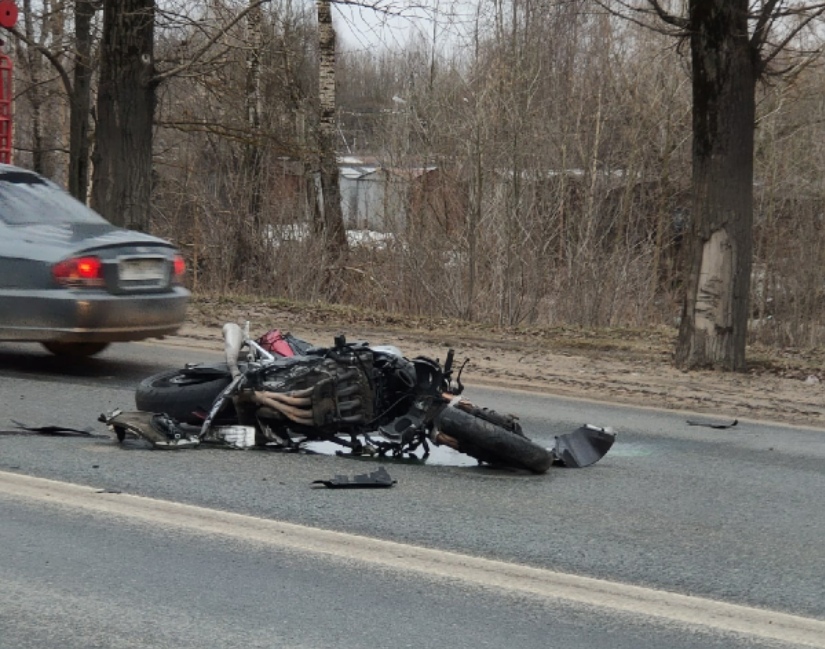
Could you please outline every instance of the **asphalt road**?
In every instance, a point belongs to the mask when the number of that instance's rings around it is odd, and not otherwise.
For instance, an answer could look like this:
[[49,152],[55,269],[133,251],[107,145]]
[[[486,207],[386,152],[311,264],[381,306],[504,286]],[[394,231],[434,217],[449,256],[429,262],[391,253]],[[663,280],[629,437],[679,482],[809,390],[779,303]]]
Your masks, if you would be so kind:
[[[201,507],[530,566],[549,576],[560,572],[763,609],[825,621],[825,503],[825,432],[740,421],[736,427],[720,430],[687,424],[688,415],[556,399],[528,393],[469,389],[466,395],[484,405],[519,413],[529,436],[549,445],[553,436],[586,422],[613,426],[620,435],[616,446],[600,464],[583,470],[554,469],[542,476],[484,469],[445,453],[424,464],[230,450],[151,451],[136,443],[121,448],[110,437],[84,439],[0,434],[0,472],[44,478]],[[374,646],[699,647],[776,646],[764,638],[732,637],[713,625],[683,626],[666,617],[654,618],[539,596],[515,585],[496,586],[401,569],[282,547],[263,547],[247,540],[107,514],[0,494],[0,647],[231,646],[359,647]],[[145,375],[207,356],[201,351],[147,344],[121,345],[86,364],[68,366],[30,346],[0,344],[0,430],[12,429],[12,419],[28,425],[59,424],[107,433],[95,417],[106,409],[131,407],[134,384]],[[382,463],[399,482],[391,491],[332,491],[310,487],[311,480],[372,469]],[[719,413],[719,418],[692,417],[704,422],[733,420],[737,413]]]

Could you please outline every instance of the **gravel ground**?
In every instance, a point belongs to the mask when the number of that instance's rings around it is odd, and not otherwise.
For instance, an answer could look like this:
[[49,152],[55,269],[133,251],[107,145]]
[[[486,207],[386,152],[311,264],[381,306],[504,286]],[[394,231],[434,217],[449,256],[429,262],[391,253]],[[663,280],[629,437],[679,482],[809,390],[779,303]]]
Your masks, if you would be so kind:
[[319,345],[330,345],[335,334],[345,333],[350,340],[366,340],[375,344],[395,344],[408,356],[424,355],[443,359],[449,348],[455,348],[457,359],[470,359],[462,377],[467,384],[501,385],[556,395],[711,414],[727,417],[773,421],[804,426],[825,427],[825,359],[818,350],[777,350],[757,347],[747,351],[751,367],[747,373],[675,370],[671,362],[676,332],[672,330],[631,331],[617,330],[593,332],[565,329],[495,329],[444,320],[405,318],[326,307],[297,307],[293,305],[236,303],[201,298],[192,302],[187,326],[166,341],[175,344],[222,349],[220,328],[225,321],[248,322],[254,335],[276,327]]

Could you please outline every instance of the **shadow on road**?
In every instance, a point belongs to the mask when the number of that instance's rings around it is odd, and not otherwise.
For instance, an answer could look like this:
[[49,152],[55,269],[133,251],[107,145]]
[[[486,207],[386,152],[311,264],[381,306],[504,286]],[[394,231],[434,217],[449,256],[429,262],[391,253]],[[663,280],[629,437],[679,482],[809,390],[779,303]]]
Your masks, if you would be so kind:
[[55,356],[35,344],[0,343],[0,374],[21,376],[29,378],[46,378],[63,377],[97,379],[116,379],[134,382],[168,367],[153,361],[136,359],[132,354],[128,356],[118,353],[122,346],[117,345],[102,352],[99,356],[88,358],[72,358]]

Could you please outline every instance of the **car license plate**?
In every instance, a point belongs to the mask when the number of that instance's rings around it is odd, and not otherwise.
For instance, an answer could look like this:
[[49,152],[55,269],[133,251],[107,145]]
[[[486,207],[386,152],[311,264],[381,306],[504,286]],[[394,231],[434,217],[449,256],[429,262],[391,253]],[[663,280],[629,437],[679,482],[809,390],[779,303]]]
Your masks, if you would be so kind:
[[167,270],[167,261],[163,258],[139,258],[119,261],[119,279],[122,281],[157,281],[163,280],[166,276]]

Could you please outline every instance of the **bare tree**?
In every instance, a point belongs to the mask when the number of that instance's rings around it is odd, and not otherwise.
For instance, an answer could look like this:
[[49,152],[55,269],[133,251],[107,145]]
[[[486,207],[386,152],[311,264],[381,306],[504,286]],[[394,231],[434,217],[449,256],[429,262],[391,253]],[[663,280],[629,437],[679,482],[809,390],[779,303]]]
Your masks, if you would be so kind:
[[[650,0],[604,0],[603,5],[631,21],[593,10],[592,0],[482,0],[470,24],[445,18],[431,33],[384,50],[335,52],[335,118],[329,149],[378,158],[383,165],[356,187],[348,178],[346,208],[361,226],[384,231],[352,239],[344,260],[327,247],[320,177],[320,99],[318,5],[264,0],[156,0],[153,54],[155,97],[150,153],[151,229],[181,245],[189,257],[193,287],[202,292],[245,293],[306,300],[328,299],[416,315],[461,317],[505,326],[568,325],[591,327],[670,325],[684,304],[681,285],[691,211],[691,74],[669,34],[677,33],[689,45],[688,25],[665,22]],[[758,50],[765,68],[754,77],[756,132],[754,170],[751,341],[796,345],[815,344],[825,336],[824,235],[820,234],[825,192],[818,174],[825,148],[821,68],[808,65],[762,86],[757,79],[799,62],[792,49],[817,49],[818,29],[796,29],[815,9],[808,3],[807,14],[777,13],[762,27],[772,34]],[[94,0],[32,2],[31,30],[18,25],[16,148],[20,162],[29,166],[38,150],[57,181],[75,182],[75,152],[81,128],[91,126],[88,109],[68,108],[82,90],[82,75],[90,72],[90,96],[95,96],[99,11],[90,19],[91,52],[84,66],[84,26],[73,12],[94,9]],[[669,1],[662,14],[689,21],[688,2]],[[751,2],[747,33],[752,42],[763,4]],[[435,43],[448,26],[468,38]],[[39,114],[30,101],[42,90]]]
[[152,162],[153,121],[157,86],[154,57],[155,0],[104,0],[100,79],[98,89],[96,142],[93,157],[93,172],[92,207],[118,226],[145,231],[149,230]]
[[[100,5],[100,0],[75,0],[73,17],[68,16],[69,9],[62,2],[44,2],[37,12],[29,0],[25,0],[23,8],[25,17],[22,31],[17,28],[8,29],[17,41],[18,66],[28,84],[19,95],[29,103],[29,111],[16,110],[16,122],[26,124],[22,131],[31,134],[25,147],[31,154],[31,164],[33,168],[50,176],[62,176],[63,166],[59,160],[59,154],[64,152],[66,147],[62,141],[61,114],[69,113],[68,184],[71,193],[85,203],[88,189],[89,163],[91,87],[95,66],[93,54],[96,38],[93,32],[94,16]],[[65,38],[64,25],[74,20],[74,39]]]
[[65,70],[64,41],[66,19],[61,4],[52,0],[45,0],[39,7],[28,0],[23,0],[22,13],[22,31],[16,27],[9,30],[17,39],[17,58],[24,63],[23,70],[28,82],[26,88],[19,94],[27,102],[30,112],[30,144],[31,164],[33,169],[48,176],[54,175],[56,165],[56,155],[60,148],[60,129],[54,127],[62,122],[57,96],[60,90],[54,82],[54,72],[44,59],[44,54],[66,83],[67,78]]
[[336,45],[335,31],[333,26],[330,0],[317,0],[319,47],[319,75],[318,170],[320,183],[319,206],[320,219],[316,227],[322,234],[330,266],[329,272],[334,273],[341,257],[346,254],[347,242],[342,213],[336,146],[338,135],[336,114],[336,81],[335,77]]
[[631,19],[648,24],[649,18],[656,18],[670,30],[690,42],[693,89],[693,141],[692,210],[688,249],[688,272],[675,363],[684,369],[709,366],[735,371],[745,369],[752,265],[755,98],[757,81],[770,71],[770,67],[825,10],[822,2],[795,3],[778,0],[689,0],[685,14],[672,13],[658,0],[617,0],[602,4],[613,10],[624,8]]
[[99,0],[75,0],[74,20],[75,30],[75,49],[74,76],[70,94],[70,132],[68,186],[70,193],[81,201],[86,202],[89,183],[89,171],[91,87],[93,74],[92,53],[93,45],[92,24]]
[[158,86],[162,81],[191,70],[230,27],[270,0],[251,0],[245,9],[236,13],[233,19],[216,31],[206,44],[186,61],[165,70],[156,70],[154,56],[155,20],[156,11],[155,0],[103,0],[103,35],[101,47],[102,62],[98,92],[97,112],[98,120],[95,151],[93,157],[94,168],[92,205],[116,224],[147,231],[150,221],[150,201],[152,186],[152,151],[154,118]]

